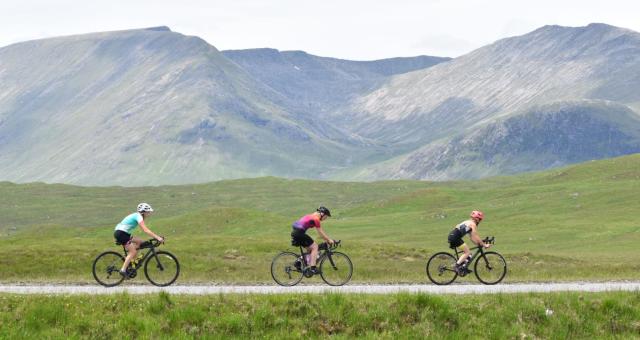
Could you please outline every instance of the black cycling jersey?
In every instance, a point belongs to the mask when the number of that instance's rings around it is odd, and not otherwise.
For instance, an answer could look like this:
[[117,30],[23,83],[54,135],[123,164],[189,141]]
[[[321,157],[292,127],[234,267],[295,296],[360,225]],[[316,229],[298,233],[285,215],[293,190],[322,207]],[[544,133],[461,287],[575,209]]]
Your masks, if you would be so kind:
[[461,232],[463,236],[469,233],[471,233],[472,230],[471,227],[464,223],[460,223],[455,229],[457,229]]
[[472,230],[470,226],[469,227],[466,223],[462,223],[458,225],[449,233],[448,237],[448,241],[450,245],[451,248],[455,248],[460,246],[461,245],[465,243],[462,239],[465,235],[470,233]]

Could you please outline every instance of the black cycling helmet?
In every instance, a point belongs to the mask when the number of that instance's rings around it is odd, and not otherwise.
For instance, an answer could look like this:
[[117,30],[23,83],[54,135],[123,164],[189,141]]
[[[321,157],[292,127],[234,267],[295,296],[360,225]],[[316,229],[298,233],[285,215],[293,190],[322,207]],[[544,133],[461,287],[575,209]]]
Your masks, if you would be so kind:
[[331,215],[330,210],[323,206],[320,206],[317,210],[317,212],[322,213],[320,214],[326,215],[330,217],[331,217]]

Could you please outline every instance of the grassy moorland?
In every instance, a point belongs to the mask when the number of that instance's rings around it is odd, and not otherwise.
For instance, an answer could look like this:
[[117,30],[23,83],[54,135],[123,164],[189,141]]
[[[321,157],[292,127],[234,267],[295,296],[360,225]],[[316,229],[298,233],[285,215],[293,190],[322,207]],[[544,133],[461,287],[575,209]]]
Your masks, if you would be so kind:
[[323,204],[331,208],[335,217],[325,222],[325,228],[333,238],[344,240],[342,250],[351,256],[355,268],[353,281],[399,282],[425,282],[424,265],[431,253],[447,249],[446,234],[473,209],[482,209],[487,216],[480,228],[481,235],[496,235],[496,250],[504,254],[510,267],[506,282],[562,280],[619,280],[640,278],[640,252],[636,251],[640,238],[640,225],[637,221],[640,186],[640,154],[608,160],[591,162],[546,172],[474,181],[449,182],[391,181],[368,183],[329,182],[267,178],[227,181],[198,185],[131,188],[115,187],[78,187],[65,185],[0,183],[0,282],[30,281],[91,282],[90,268],[93,258],[102,250],[117,249],[112,242],[113,227],[141,201],[150,202],[156,210],[148,223],[154,231],[167,237],[166,249],[178,255],[183,269],[179,282],[271,282],[268,263],[278,251],[289,248],[289,226],[293,220]]
[[421,294],[365,295],[320,294],[296,295],[233,295],[175,296],[164,293],[138,296],[122,294],[107,296],[24,296],[0,294],[0,338],[15,339],[69,338],[118,339],[123,337],[187,339],[194,338],[270,338],[279,339],[324,338],[330,335],[334,338],[381,338],[398,339],[421,338],[528,339],[551,338],[582,339],[605,338],[634,338],[640,335],[640,292],[618,292],[614,293],[571,293],[486,295],[466,296],[438,296]]

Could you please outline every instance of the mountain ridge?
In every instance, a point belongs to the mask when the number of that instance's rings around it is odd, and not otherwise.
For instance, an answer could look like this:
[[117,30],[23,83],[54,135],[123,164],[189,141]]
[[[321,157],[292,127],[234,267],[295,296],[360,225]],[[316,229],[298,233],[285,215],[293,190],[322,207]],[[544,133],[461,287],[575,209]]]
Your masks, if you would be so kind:
[[[585,27],[570,28],[558,26],[546,26],[524,35],[502,39],[448,62],[393,77],[386,85],[354,101],[336,115],[343,125],[353,126],[352,132],[366,137],[379,136],[388,143],[405,147],[404,151],[393,156],[402,158],[420,149],[444,147],[440,141],[457,135],[470,133],[488,123],[501,121],[533,107],[560,102],[599,100],[610,101],[629,108],[631,113],[638,116],[638,107],[640,80],[632,75],[640,73],[640,33],[603,24],[593,24]],[[450,178],[451,169],[444,168],[452,159],[443,159],[441,163],[424,162],[423,166],[442,170],[431,175],[414,177],[415,172],[429,172],[427,168],[420,170],[413,166],[411,178],[433,179]],[[364,173],[389,166],[379,178],[398,177],[393,171],[397,162],[390,159],[369,167]],[[625,152],[640,152],[637,148]],[[536,155],[530,155],[532,164]],[[562,134],[572,133],[569,129]]]
[[[441,179],[475,178],[473,173],[460,170],[470,168],[481,176],[540,170],[583,160],[556,147],[554,140],[583,143],[593,149],[574,151],[595,158],[639,152],[637,120],[640,104],[640,77],[640,33],[604,24],[593,24],[583,27],[544,26],[525,35],[502,39],[454,59],[424,56],[366,61],[354,61],[315,56],[306,52],[262,49],[220,51],[201,38],[179,34],[164,26],[34,40],[0,48],[0,179],[21,182],[40,181],[90,185],[147,185],[192,183],[231,178],[273,176],[331,179],[377,179],[400,178]],[[477,152],[487,145],[485,139],[495,141],[489,148],[497,153],[493,158]],[[589,139],[586,134],[575,134],[573,129],[590,129],[601,132]],[[508,144],[504,138],[527,136],[520,144]],[[531,145],[553,146],[550,153]],[[523,165],[517,168],[507,166],[516,160]],[[546,136],[539,126],[556,132]],[[509,131],[501,137],[491,133]],[[611,135],[617,142],[606,144]]]
[[342,131],[330,122],[319,122],[309,110],[259,81],[201,38],[174,33],[167,27],[93,33],[17,43],[0,49],[0,172],[2,179],[20,182],[40,181],[92,185],[142,185],[205,182],[218,179],[275,175],[291,177],[322,177],[324,173],[336,167],[344,167],[374,152],[364,148],[371,142]]
[[505,119],[491,122],[466,134],[460,134],[433,142],[415,151],[379,166],[371,166],[354,176],[366,180],[382,178],[403,178],[436,180],[473,179],[501,175],[508,175],[570,165],[596,159],[611,158],[636,153],[640,150],[640,116],[627,107],[619,104],[597,100],[592,101],[564,102],[549,104],[533,108]]

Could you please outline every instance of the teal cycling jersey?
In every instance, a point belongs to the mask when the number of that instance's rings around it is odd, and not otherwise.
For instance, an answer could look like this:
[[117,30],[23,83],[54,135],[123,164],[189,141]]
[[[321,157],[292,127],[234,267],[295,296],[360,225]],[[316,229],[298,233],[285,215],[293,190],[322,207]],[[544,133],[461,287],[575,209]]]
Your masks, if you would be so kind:
[[120,230],[125,232],[129,234],[131,234],[134,229],[143,221],[143,217],[140,213],[136,212],[129,215],[124,218],[115,228],[115,230]]

